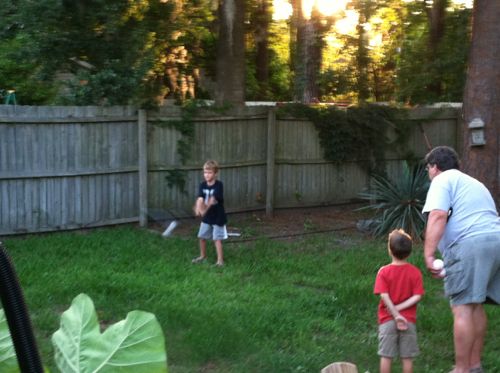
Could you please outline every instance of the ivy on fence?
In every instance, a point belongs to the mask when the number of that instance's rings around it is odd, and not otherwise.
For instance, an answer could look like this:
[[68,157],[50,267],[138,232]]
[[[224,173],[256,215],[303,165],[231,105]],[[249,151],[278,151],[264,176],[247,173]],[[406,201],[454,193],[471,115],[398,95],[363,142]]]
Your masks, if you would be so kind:
[[[175,129],[181,134],[181,138],[177,141],[177,152],[179,156],[181,164],[184,165],[188,162],[192,153],[192,147],[194,143],[195,134],[194,117],[204,109],[208,109],[215,113],[221,114],[227,110],[227,106],[218,107],[210,106],[204,101],[196,100],[190,100],[182,107],[180,120],[154,120],[149,123],[161,127],[167,127]],[[166,178],[168,186],[171,188],[177,187],[183,194],[187,194],[186,187],[187,171],[179,168],[176,168],[172,170],[168,170]]]
[[[370,173],[385,175],[385,155],[388,150],[396,151],[405,159],[409,160],[414,158],[407,145],[411,126],[415,124],[415,120],[409,120],[409,110],[401,107],[373,104],[343,108],[332,106],[313,106],[301,104],[287,104],[280,107],[277,112],[278,120],[287,117],[310,120],[319,132],[319,139],[323,152],[324,159],[330,161],[338,163],[348,161],[356,161]],[[204,108],[220,114],[227,110],[227,107],[217,107],[209,106],[202,101],[193,100],[183,106],[180,120],[154,120],[149,123],[162,127],[170,127],[180,132],[181,136],[177,143],[177,151],[182,165],[186,164],[190,158],[195,137],[194,118]],[[187,172],[179,168],[168,170],[166,178],[170,188],[176,187],[184,193],[186,184]]]
[[333,106],[311,106],[300,104],[288,104],[280,107],[277,113],[278,118],[292,117],[298,119],[303,118],[311,121],[319,132],[319,140],[322,147],[325,160],[334,162],[357,161],[370,172],[383,174],[385,168],[384,159],[385,152],[390,149],[398,151],[405,158],[412,158],[412,154],[409,154],[406,146],[410,132],[409,129],[413,122],[409,118],[408,109],[391,106],[371,104],[341,108]]

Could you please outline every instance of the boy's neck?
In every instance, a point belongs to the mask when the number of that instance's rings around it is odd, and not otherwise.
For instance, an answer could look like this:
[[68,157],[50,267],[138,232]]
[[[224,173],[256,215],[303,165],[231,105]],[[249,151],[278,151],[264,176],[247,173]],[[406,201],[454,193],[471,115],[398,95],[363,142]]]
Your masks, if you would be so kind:
[[407,264],[407,260],[405,259],[400,259],[393,257],[392,258],[392,263],[390,264],[397,265],[402,265]]
[[210,186],[214,185],[217,180],[215,177],[213,180],[209,181],[207,181],[207,185]]

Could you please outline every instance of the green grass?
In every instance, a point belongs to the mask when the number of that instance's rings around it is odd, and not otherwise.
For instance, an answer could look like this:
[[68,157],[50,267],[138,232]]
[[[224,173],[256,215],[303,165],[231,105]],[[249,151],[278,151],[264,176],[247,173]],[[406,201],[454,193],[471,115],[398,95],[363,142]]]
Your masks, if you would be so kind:
[[[138,309],[155,313],[164,330],[170,372],[316,372],[332,361],[351,361],[357,364],[360,372],[378,372],[376,310],[378,299],[372,294],[374,278],[379,267],[388,262],[385,242],[338,233],[310,236],[294,243],[261,239],[251,243],[225,244],[226,268],[214,269],[210,264],[193,265],[189,262],[198,252],[196,239],[174,238],[166,240],[155,234],[131,226],[82,232],[51,234],[4,240],[22,284],[44,363],[55,373],[50,336],[58,329],[60,313],[67,309],[75,296],[83,292],[93,299],[100,320],[105,326],[123,319],[130,310]],[[419,342],[422,353],[415,361],[415,372],[448,372],[453,362],[452,320],[447,301],[443,296],[441,282],[424,275],[426,294],[419,307],[418,322]],[[496,352],[500,343],[500,308],[487,308],[490,319],[484,362],[486,371],[495,371],[500,365],[500,357]],[[410,261],[422,268],[421,248],[417,247]],[[210,263],[215,261],[214,248],[209,246]],[[395,371],[400,370],[400,364],[395,362]]]

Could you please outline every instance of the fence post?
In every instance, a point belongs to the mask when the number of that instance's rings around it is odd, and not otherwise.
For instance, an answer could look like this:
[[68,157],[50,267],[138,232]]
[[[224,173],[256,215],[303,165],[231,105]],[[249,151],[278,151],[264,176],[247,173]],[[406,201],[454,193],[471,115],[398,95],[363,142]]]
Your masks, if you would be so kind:
[[147,159],[147,111],[141,108],[138,112],[138,158],[139,190],[139,223],[140,227],[147,227],[147,208],[148,210],[147,202],[148,198],[147,187],[148,174]]
[[267,152],[266,175],[266,216],[273,216],[274,201],[275,173],[275,168],[276,126],[276,112],[274,107],[270,107],[268,112],[267,123]]

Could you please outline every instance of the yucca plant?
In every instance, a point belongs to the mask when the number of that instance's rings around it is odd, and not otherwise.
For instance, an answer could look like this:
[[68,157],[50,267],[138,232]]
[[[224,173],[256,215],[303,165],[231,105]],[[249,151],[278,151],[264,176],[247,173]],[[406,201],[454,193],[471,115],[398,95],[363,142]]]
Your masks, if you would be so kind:
[[413,237],[414,240],[420,240],[425,226],[425,219],[421,211],[425,202],[426,196],[430,183],[426,169],[424,164],[419,163],[412,166],[406,161],[403,165],[402,176],[396,180],[390,180],[389,178],[377,175],[372,176],[370,189],[359,193],[362,199],[370,201],[370,205],[361,209],[368,209],[375,210],[375,215],[370,226],[370,231],[376,236],[384,236],[394,229],[402,228]]

